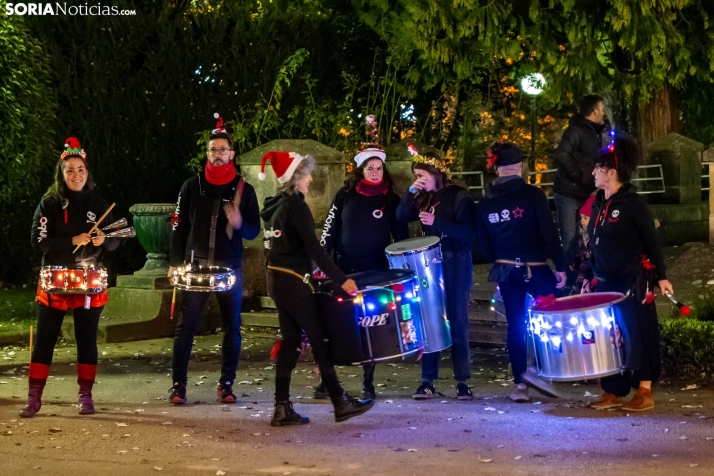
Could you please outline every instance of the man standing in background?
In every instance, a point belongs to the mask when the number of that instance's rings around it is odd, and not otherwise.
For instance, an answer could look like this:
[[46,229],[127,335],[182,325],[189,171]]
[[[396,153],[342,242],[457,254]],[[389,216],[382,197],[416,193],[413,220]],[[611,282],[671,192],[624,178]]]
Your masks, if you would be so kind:
[[[553,189],[561,242],[567,263],[572,263],[577,249],[579,214],[579,210],[595,190],[594,180],[592,174],[595,159],[603,144],[603,132],[605,128],[605,110],[603,97],[596,95],[588,95],[583,98],[580,104],[579,113],[572,117],[555,152],[555,161],[557,165],[557,171]],[[573,277],[569,276],[568,284],[572,284]]]

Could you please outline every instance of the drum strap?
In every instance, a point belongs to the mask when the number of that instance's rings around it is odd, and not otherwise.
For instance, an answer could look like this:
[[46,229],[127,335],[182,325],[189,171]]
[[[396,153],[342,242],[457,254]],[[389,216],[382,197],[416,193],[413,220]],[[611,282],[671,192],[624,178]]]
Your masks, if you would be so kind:
[[212,266],[214,261],[215,251],[216,232],[218,215],[220,208],[221,201],[217,199],[214,200],[212,213],[210,226],[209,243],[208,254],[207,261],[209,266]]
[[298,278],[310,287],[311,291],[315,292],[315,290],[310,280],[311,275],[307,272],[304,276],[292,270],[285,268],[269,265],[266,267],[270,270],[279,272],[291,275]]
[[516,260],[511,260],[497,259],[494,263],[500,264],[504,264],[514,266],[518,268],[525,266],[527,270],[527,277],[533,276],[532,275],[531,267],[536,266],[547,266],[548,262],[523,262],[518,259]]

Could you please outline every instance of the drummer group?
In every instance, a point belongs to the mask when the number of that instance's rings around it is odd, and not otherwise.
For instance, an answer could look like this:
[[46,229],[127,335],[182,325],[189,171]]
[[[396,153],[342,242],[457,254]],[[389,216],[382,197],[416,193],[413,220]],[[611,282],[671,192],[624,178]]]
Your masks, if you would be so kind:
[[[313,216],[305,201],[315,165],[313,157],[292,152],[269,152],[264,156],[259,179],[264,180],[268,161],[281,187],[277,195],[267,198],[260,212],[254,188],[241,178],[232,140],[220,117],[207,145],[205,171],[183,183],[173,218],[169,277],[184,263],[233,268],[237,281],[232,291],[217,292],[223,336],[221,373],[216,396],[223,403],[237,402],[233,390],[241,346],[241,319],[243,239],[256,239],[262,227],[269,293],[277,307],[282,339],[277,353],[273,426],[305,424],[310,419],[295,412],[290,401],[290,383],[306,334],[322,376],[314,397],[331,399],[337,422],[368,412],[375,400],[374,365],[365,365],[361,400],[342,389],[331,358],[312,285],[313,279],[327,276],[347,293],[356,294],[359,288],[348,274],[389,268],[384,249],[393,242],[408,238],[408,222],[419,222],[422,234],[439,238],[443,259],[445,302],[453,343],[451,355],[458,400],[471,400],[468,304],[472,280],[473,248],[493,263],[488,280],[497,283],[504,301],[508,323],[508,349],[514,377],[513,401],[528,402],[528,386],[544,387],[529,366],[526,349],[526,295],[547,300],[565,286],[568,264],[544,192],[523,180],[523,158],[517,146],[499,141],[489,150],[489,164],[497,176],[477,206],[464,186],[452,178],[449,163],[433,152],[420,153],[410,145],[414,182],[401,197],[396,194],[383,149],[376,145],[356,154],[353,174],[333,199],[320,236],[316,236]],[[592,216],[586,230],[590,256],[582,292],[616,291],[627,295],[617,314],[617,328],[626,348],[626,371],[600,380],[604,393],[592,406],[596,409],[622,408],[632,412],[654,408],[651,385],[659,376],[659,336],[653,299],[655,287],[671,293],[650,210],[629,181],[641,155],[635,142],[620,136],[598,154],[592,172],[597,190],[584,214]],[[72,267],[98,264],[102,250],[114,250],[117,240],[88,232],[109,206],[96,195],[84,152],[76,139],[70,138],[57,164],[55,179],[36,210],[32,232],[32,246],[43,255],[43,265]],[[38,287],[39,312],[36,343],[32,350],[27,402],[20,416],[30,417],[38,412],[64,312],[73,309],[78,352],[79,414],[93,414],[92,390],[98,361],[96,341],[99,316],[107,300],[106,292],[90,297],[46,293]],[[208,293],[179,292],[180,311],[174,341],[170,403],[185,404],[188,365],[193,341]],[[423,354],[421,384],[414,390],[413,399],[435,398],[441,357],[438,352]],[[631,387],[637,392],[625,403]],[[548,257],[554,263],[555,273],[548,267]]]

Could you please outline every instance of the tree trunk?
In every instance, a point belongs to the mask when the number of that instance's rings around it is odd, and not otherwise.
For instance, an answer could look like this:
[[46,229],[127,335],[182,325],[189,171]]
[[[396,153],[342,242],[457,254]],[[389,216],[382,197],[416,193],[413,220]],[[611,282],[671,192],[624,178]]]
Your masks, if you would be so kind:
[[649,143],[663,136],[680,130],[679,109],[676,89],[666,82],[664,87],[654,92],[649,102],[638,110],[637,131],[637,137],[642,145]]

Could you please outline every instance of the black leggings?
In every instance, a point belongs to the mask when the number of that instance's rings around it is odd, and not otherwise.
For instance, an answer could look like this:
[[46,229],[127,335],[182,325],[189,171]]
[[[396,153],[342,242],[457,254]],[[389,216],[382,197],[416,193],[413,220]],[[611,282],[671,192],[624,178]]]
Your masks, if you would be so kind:
[[268,270],[267,274],[269,294],[276,304],[282,337],[282,341],[276,364],[276,389],[275,393],[276,401],[282,401],[289,400],[289,390],[291,375],[297,364],[302,346],[302,329],[307,335],[309,340],[323,380],[333,401],[339,398],[343,392],[338,380],[325,339],[325,331],[322,323],[316,298],[309,285],[292,275],[277,271]]
[[[66,311],[40,305],[38,316],[36,337],[32,353],[31,361],[40,364],[51,365],[55,346],[60,335],[62,324]],[[83,364],[96,365],[98,360],[97,342],[97,334],[99,319],[104,306],[87,309],[81,307],[73,309],[74,325],[74,333],[77,346],[77,362]]]

